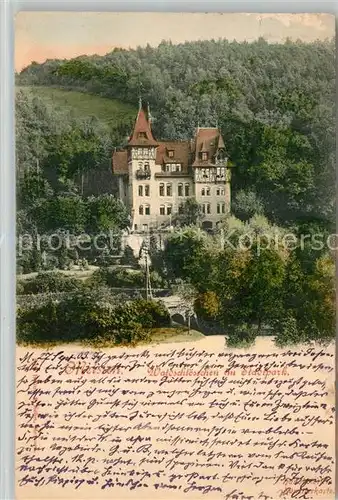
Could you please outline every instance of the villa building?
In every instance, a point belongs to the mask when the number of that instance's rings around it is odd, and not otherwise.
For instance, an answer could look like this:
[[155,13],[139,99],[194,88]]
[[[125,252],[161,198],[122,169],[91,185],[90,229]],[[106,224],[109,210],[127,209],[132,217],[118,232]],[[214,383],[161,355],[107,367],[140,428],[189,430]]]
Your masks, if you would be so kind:
[[112,169],[118,180],[119,197],[130,210],[132,232],[143,232],[171,225],[172,218],[182,210],[184,201],[192,197],[200,204],[204,215],[202,224],[205,229],[212,229],[230,210],[230,186],[231,174],[227,160],[224,142],[219,128],[197,128],[193,139],[182,141],[157,141],[152,134],[149,109],[145,109],[141,102],[133,131],[124,149],[113,152]]

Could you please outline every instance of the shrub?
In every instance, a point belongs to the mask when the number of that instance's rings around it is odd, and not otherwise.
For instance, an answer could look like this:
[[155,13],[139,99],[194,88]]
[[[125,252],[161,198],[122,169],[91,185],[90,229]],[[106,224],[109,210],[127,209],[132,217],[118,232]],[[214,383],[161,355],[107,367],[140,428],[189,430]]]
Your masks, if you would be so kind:
[[106,289],[101,288],[94,291],[84,288],[82,292],[66,296],[59,301],[50,299],[44,305],[39,304],[29,309],[19,308],[17,324],[17,341],[26,343],[86,341],[108,341],[116,344],[137,342],[148,339],[150,328],[170,325],[170,317],[168,311],[162,303],[141,299],[117,304],[110,301],[110,297],[106,295]]
[[287,313],[285,317],[279,321],[274,324],[274,330],[276,334],[275,340],[276,346],[283,347],[287,345],[292,345],[304,342],[306,338],[305,332],[300,330],[295,317],[291,313]]
[[17,280],[16,285],[16,293],[17,295],[21,295],[25,293],[24,288],[24,284],[20,281]]
[[136,267],[138,266],[138,260],[135,256],[132,248],[128,245],[125,246],[124,252],[121,258],[121,264],[126,265],[128,265]]
[[230,327],[230,328],[227,340],[227,347],[249,347],[253,345],[255,341],[257,334],[257,329],[255,329],[250,325],[246,323],[241,323]]
[[23,294],[35,294],[53,292],[57,292],[74,291],[79,290],[82,286],[81,282],[75,278],[65,276],[60,273],[56,272],[44,272],[39,274],[34,278],[26,281],[23,286]]

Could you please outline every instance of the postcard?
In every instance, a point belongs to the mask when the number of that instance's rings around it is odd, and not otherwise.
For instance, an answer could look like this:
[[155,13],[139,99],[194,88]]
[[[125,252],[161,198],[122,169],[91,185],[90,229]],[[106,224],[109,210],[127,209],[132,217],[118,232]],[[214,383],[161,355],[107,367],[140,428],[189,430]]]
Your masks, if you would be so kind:
[[335,499],[335,303],[334,256],[337,249],[335,227],[335,18],[325,14],[269,14],[20,12],[16,18],[16,152],[17,236],[16,493],[18,499],[131,499],[218,500]]

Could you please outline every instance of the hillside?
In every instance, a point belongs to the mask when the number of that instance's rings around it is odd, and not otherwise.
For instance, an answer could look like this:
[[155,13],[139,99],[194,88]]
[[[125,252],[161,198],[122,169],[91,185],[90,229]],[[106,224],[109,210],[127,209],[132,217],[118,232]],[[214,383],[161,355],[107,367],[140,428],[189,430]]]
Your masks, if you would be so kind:
[[82,119],[94,116],[103,124],[108,125],[110,128],[122,123],[128,123],[135,119],[136,108],[130,104],[124,103],[117,99],[110,99],[83,92],[72,90],[67,90],[46,86],[17,86],[15,90],[27,92],[39,97],[43,101],[47,108],[62,114],[67,114],[71,113],[75,118]]

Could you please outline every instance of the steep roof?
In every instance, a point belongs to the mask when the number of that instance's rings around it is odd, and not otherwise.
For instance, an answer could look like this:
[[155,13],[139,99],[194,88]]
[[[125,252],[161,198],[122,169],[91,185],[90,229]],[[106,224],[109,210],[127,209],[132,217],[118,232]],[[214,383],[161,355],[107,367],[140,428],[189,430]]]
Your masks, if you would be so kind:
[[119,175],[128,174],[128,170],[127,151],[125,150],[121,151],[114,151],[112,159],[112,167],[113,173]]
[[141,103],[137,116],[132,134],[129,139],[128,144],[130,146],[155,146],[158,144],[155,140],[152,134],[150,122],[148,118],[148,114],[144,108]]
[[[188,170],[190,155],[190,141],[160,141],[157,149],[156,160],[156,164],[171,163],[182,163],[182,172],[187,172]],[[169,151],[173,151],[173,157],[169,156]]]
[[[205,166],[213,164],[213,159],[219,149],[225,148],[224,141],[218,128],[198,128],[193,142],[193,158],[194,156],[193,166]],[[208,152],[208,160],[202,160],[199,156],[201,152]]]

